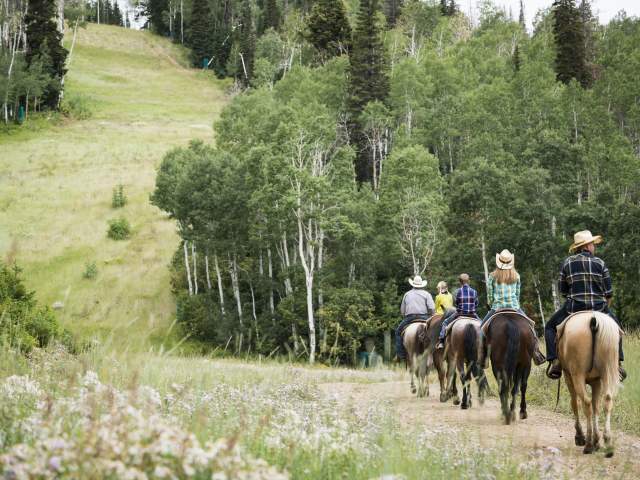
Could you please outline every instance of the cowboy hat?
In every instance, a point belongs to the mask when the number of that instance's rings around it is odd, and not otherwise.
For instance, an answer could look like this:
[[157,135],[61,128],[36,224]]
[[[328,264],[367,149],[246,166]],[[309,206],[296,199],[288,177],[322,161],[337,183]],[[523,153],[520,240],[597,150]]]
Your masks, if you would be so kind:
[[496,254],[496,263],[497,267],[501,270],[508,270],[513,269],[514,265],[514,256],[508,249],[505,249],[501,252]]
[[602,236],[598,235],[594,236],[592,234],[589,230],[579,231],[580,232],[575,233],[574,238],[574,243],[570,246],[570,251],[574,251],[580,247],[590,244],[590,243],[599,244],[602,242]]
[[409,283],[412,287],[417,288],[423,288],[427,286],[427,281],[422,279],[423,278],[419,275],[415,275],[413,279],[409,279]]

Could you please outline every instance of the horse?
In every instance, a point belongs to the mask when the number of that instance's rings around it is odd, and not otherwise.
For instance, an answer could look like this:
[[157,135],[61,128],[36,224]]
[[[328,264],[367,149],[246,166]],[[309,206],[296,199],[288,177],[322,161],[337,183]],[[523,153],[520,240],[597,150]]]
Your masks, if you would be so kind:
[[460,404],[456,383],[457,383],[456,372],[460,377],[463,395],[461,408],[466,409],[472,407],[471,394],[471,381],[474,377],[478,385],[478,393],[480,404],[483,405],[488,386],[481,363],[483,347],[482,336],[480,329],[480,321],[467,317],[459,317],[452,326],[446,340],[445,355],[448,364],[447,369],[447,386],[444,397],[441,396],[441,401],[445,401],[454,396],[454,405]]
[[[429,395],[429,389],[428,376],[431,369],[434,365],[438,373],[441,391],[444,391],[445,381],[445,376],[444,359],[441,351],[436,351],[435,347],[442,322],[442,315],[433,315],[428,321],[420,321],[409,324],[404,331],[403,336],[403,343],[407,353],[407,358],[406,363],[411,375],[411,392],[416,393],[419,398]],[[417,378],[418,388],[414,382],[414,377]]]
[[[575,445],[584,446],[583,453],[589,454],[599,449],[600,434],[598,424],[600,402],[604,396],[605,421],[604,436],[606,457],[612,457],[614,452],[611,436],[610,420],[613,403],[619,383],[618,361],[619,345],[622,331],[615,321],[609,316],[601,312],[587,311],[573,314],[557,327],[558,343],[558,357],[565,376],[565,380],[571,395],[571,405],[575,419]],[[582,405],[587,424],[586,440],[579,419],[578,399]],[[586,384],[591,385],[591,398],[587,395]]]
[[505,423],[508,425],[515,420],[515,406],[518,390],[520,390],[521,399],[520,406],[520,419],[527,419],[526,393],[528,380],[531,370],[531,363],[537,339],[530,326],[529,319],[515,312],[498,312],[493,316],[487,329],[487,342],[490,346],[490,355],[493,374],[497,381],[499,388],[502,415]]

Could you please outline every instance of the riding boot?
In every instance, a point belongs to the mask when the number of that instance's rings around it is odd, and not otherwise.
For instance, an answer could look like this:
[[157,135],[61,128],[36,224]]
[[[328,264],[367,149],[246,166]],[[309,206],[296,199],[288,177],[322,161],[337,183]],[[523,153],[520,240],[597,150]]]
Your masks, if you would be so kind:
[[539,366],[543,364],[546,360],[544,354],[540,351],[539,347],[536,341],[536,344],[533,356],[533,360],[535,364],[535,365]]
[[553,380],[558,380],[562,375],[562,368],[560,364],[558,359],[555,359],[551,361],[550,362],[546,373],[549,378]]
[[619,364],[619,370],[620,382],[624,382],[624,381],[627,377],[627,373],[625,369],[623,368],[622,363],[621,361]]

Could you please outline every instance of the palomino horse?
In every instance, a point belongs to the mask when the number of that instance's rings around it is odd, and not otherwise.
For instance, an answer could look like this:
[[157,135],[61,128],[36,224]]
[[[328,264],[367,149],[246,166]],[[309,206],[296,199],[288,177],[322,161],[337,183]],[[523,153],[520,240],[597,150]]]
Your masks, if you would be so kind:
[[515,420],[515,406],[518,389],[521,395],[520,412],[520,419],[527,419],[526,393],[528,380],[531,369],[531,362],[537,340],[530,327],[528,319],[515,312],[498,312],[492,319],[487,329],[487,343],[490,344],[492,370],[499,386],[502,414],[507,425]]
[[481,363],[483,346],[479,320],[467,317],[459,317],[451,327],[446,341],[445,352],[447,363],[447,387],[444,397],[444,401],[454,396],[454,405],[460,404],[456,383],[456,372],[460,377],[463,395],[461,408],[466,409],[472,406],[471,395],[471,378],[475,377],[478,387],[478,394],[481,406],[484,402],[485,394],[488,386]]
[[[427,321],[412,323],[405,328],[403,336],[403,343],[407,353],[407,366],[410,371],[411,379],[411,393],[417,393],[418,397],[429,396],[429,385],[428,378],[429,372],[432,366],[436,367],[438,374],[441,390],[444,391],[445,381],[445,376],[444,361],[442,351],[436,351],[435,347],[442,322],[442,315],[435,315]],[[415,376],[418,384],[417,390],[414,381]]]
[[[557,327],[558,343],[558,357],[562,366],[566,383],[571,395],[571,404],[575,419],[575,445],[584,447],[583,452],[587,454],[599,449],[600,434],[598,424],[600,402],[604,396],[605,421],[604,436],[606,457],[613,456],[613,445],[611,439],[610,419],[613,402],[619,383],[618,358],[621,330],[615,321],[604,313],[587,311],[577,313],[569,317]],[[587,423],[587,434],[586,440],[579,420],[578,399],[581,402]],[[589,398],[586,388],[587,383],[591,386],[591,398]]]

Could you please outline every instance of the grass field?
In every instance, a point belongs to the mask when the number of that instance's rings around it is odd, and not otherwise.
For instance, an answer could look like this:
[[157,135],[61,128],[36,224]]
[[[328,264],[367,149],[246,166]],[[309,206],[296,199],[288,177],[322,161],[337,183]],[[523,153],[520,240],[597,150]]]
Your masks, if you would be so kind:
[[[178,243],[174,223],[149,204],[148,197],[154,186],[155,168],[167,150],[196,138],[213,141],[212,124],[225,102],[224,84],[205,74],[185,68],[185,51],[165,40],[149,33],[89,24],[87,29],[79,30],[67,80],[67,97],[88,105],[93,114],[88,120],[64,120],[53,126],[44,126],[42,119],[9,134],[0,134],[0,257],[16,260],[23,269],[27,284],[46,305],[60,300],[64,305],[58,316],[68,328],[84,337],[103,336],[106,331],[120,348],[142,349],[163,340],[174,317],[174,302],[171,295],[167,265]],[[107,220],[124,215],[132,224],[133,234],[130,240],[117,242],[106,238]],[[124,184],[129,203],[124,209],[111,209],[112,188],[119,183]],[[92,280],[83,279],[85,264],[96,261],[98,276]]]

